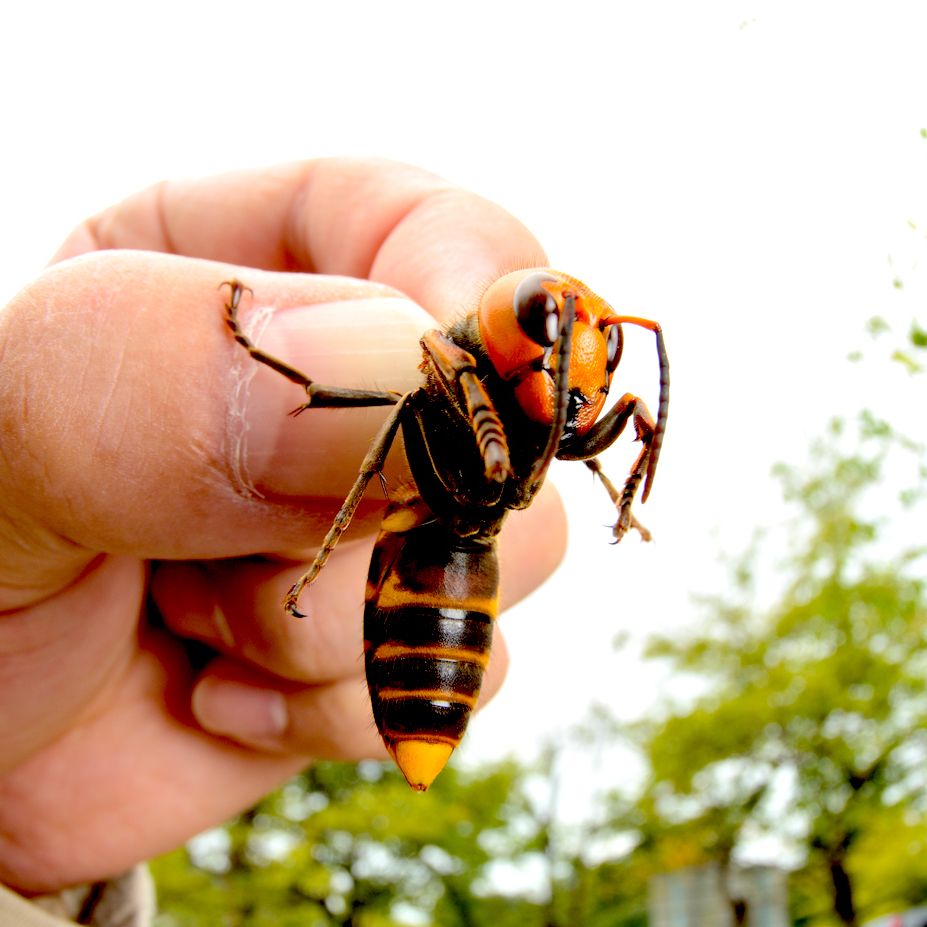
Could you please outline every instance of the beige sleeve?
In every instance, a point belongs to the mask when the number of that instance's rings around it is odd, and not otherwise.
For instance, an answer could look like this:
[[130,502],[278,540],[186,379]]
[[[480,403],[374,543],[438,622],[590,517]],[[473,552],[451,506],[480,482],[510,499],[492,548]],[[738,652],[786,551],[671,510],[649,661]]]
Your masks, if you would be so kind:
[[0,927],[72,927],[77,924],[93,927],[150,927],[155,910],[154,887],[147,868],[140,866],[113,880],[66,889],[56,894],[27,899],[0,885]]

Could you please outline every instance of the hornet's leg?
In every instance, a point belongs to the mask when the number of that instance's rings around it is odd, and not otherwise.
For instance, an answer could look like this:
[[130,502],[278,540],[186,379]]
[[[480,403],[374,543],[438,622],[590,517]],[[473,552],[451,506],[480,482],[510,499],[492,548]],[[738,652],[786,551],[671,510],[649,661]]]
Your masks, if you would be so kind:
[[[583,460],[603,484],[618,511],[618,519],[613,529],[614,538],[619,541],[631,527],[636,528],[644,540],[650,540],[650,532],[638,523],[631,513],[631,508],[635,494],[648,470],[656,424],[643,401],[629,393],[624,395],[608,413],[577,443],[572,444],[558,453],[558,458],[566,460]],[[611,445],[622,433],[628,422],[633,421],[636,438],[643,446],[620,493],[605,475],[595,457]]]
[[486,479],[502,483],[512,473],[506,436],[497,412],[476,371],[476,362],[473,356],[441,332],[434,330],[425,333],[421,341],[425,357],[424,366],[433,373],[451,401],[452,407],[471,425],[485,468]]
[[669,402],[670,382],[670,370],[661,325],[651,320],[633,316],[612,316],[608,324],[630,323],[647,329],[655,333],[659,365],[659,377],[660,387],[656,423],[652,426],[649,443],[650,453],[645,476],[642,502],[646,502],[651,490],[666,428]]
[[398,402],[381,428],[362,463],[356,480],[337,515],[310,567],[289,590],[284,601],[285,610],[295,617],[305,617],[297,608],[298,599],[305,587],[312,583],[322,569],[341,536],[348,527],[370,481],[374,475],[380,473],[401,421],[401,417],[410,393],[405,395]]
[[[636,463],[631,475],[620,492],[607,476],[596,458],[583,461],[602,484],[619,513],[619,517],[612,529],[616,544],[630,528],[637,530],[643,541],[652,541],[651,532],[635,518],[631,511],[631,505],[645,468],[648,449],[644,448]],[[636,474],[636,479],[631,480]]]
[[223,282],[220,287],[229,286],[229,299],[226,305],[226,321],[236,341],[246,349],[253,359],[269,367],[305,389],[307,401],[290,414],[297,415],[308,408],[392,405],[399,400],[401,394],[390,391],[373,391],[323,386],[316,383],[303,373],[255,346],[241,330],[237,315],[243,292],[253,292],[237,279]]

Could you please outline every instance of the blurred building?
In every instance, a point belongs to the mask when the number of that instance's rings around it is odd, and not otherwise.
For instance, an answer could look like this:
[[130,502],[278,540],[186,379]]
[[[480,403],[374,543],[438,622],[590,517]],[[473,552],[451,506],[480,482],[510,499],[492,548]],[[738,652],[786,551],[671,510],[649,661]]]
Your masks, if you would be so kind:
[[750,927],[789,927],[787,886],[788,876],[787,871],[773,867],[733,867],[726,873],[716,863],[673,871],[651,878],[648,889],[649,927],[732,927],[736,924],[732,899],[747,906]]

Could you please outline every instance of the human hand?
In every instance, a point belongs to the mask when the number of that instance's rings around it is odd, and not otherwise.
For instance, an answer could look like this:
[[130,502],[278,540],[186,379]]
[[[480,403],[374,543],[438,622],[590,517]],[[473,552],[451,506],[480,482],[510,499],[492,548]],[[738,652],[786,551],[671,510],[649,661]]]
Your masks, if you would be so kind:
[[[0,312],[0,871],[0,881],[27,894],[109,877],[229,817],[315,759],[381,756],[363,682],[361,596],[382,500],[373,492],[318,579],[302,597],[303,622],[284,617],[280,601],[306,563],[301,550],[318,544],[351,484],[385,409],[319,410],[294,421],[285,414],[303,400],[298,387],[253,362],[225,328],[221,283],[236,276],[254,290],[242,318],[264,348],[326,384],[404,390],[418,382],[420,332],[474,306],[482,288],[509,268],[547,263],[536,239],[504,210],[428,174],[398,164],[328,160],[189,183],[166,183],[138,194],[76,229],[48,269]],[[564,541],[563,513],[554,493],[543,493],[529,510],[511,516],[501,540],[503,604],[512,604],[536,585],[557,565]],[[483,695],[498,690],[507,659],[498,633]],[[393,460],[390,481],[403,478],[403,463]]]

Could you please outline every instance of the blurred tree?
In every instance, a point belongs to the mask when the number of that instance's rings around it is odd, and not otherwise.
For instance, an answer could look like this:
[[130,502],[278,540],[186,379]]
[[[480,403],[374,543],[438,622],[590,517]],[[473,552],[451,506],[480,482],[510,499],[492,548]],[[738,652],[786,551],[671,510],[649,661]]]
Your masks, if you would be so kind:
[[614,740],[618,727],[612,717],[602,709],[593,709],[588,718],[570,731],[548,741],[537,763],[525,777],[526,791],[531,795],[529,828],[535,837],[524,849],[539,855],[544,862],[539,927],[646,927],[646,875],[638,864],[621,851],[615,859],[608,849],[616,836],[613,816],[598,802],[592,801],[581,819],[567,822],[560,808],[560,797],[584,786],[572,779],[567,767],[579,752],[593,753],[600,762],[602,749]]
[[161,910],[156,927],[262,927],[266,924],[317,927],[398,927],[408,925],[469,927],[646,927],[646,882],[651,870],[632,857],[596,862],[586,857],[591,844],[610,833],[608,822],[583,821],[569,826],[558,820],[559,757],[572,751],[571,741],[552,746],[532,767],[514,762],[466,773],[451,765],[425,795],[412,793],[393,766],[320,763],[230,823],[153,862]]
[[[906,456],[914,458],[913,484],[898,495],[907,509],[922,500],[927,483],[921,450],[866,413],[850,451],[840,447],[848,429],[838,420],[813,448],[811,468],[778,467],[786,500],[799,511],[779,574],[786,586],[769,606],[757,603],[767,573],[762,543],[733,563],[731,593],[703,601],[708,620],[691,635],[652,639],[648,655],[668,661],[675,672],[699,680],[702,694],[634,726],[632,734],[648,759],[652,777],[638,805],[641,852],[692,863],[710,859],[726,867],[747,840],[767,835],[805,851],[810,865],[828,873],[831,913],[842,925],[858,925],[860,905],[875,906],[876,897],[863,890],[864,872],[871,871],[887,815],[906,822],[909,829],[895,828],[894,837],[924,835],[927,767],[927,591],[923,574],[923,545],[899,545],[886,535],[884,514],[893,503],[887,485],[897,484]],[[919,900],[923,879],[895,880],[895,903]],[[730,898],[736,922],[747,922],[738,898]]]
[[378,927],[438,923],[452,927],[537,923],[534,904],[516,896],[494,897],[500,887],[487,880],[488,864],[517,859],[534,835],[520,820],[528,811],[520,786],[523,771],[513,762],[467,774],[451,767],[426,794],[413,793],[392,765],[319,763],[244,815],[153,863],[160,903],[159,927],[261,927],[271,925]]

